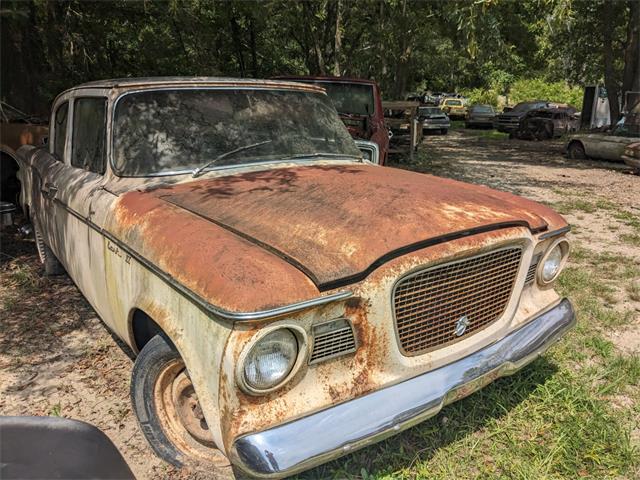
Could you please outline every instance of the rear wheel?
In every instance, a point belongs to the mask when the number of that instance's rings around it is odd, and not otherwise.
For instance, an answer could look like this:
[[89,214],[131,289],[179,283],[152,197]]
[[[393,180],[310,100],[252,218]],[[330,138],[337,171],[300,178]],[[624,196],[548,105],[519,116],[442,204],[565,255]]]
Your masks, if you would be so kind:
[[45,275],[50,276],[63,274],[65,271],[63,266],[55,256],[53,252],[45,242],[40,229],[36,223],[33,227],[35,242],[40,260],[44,267]]
[[157,455],[167,462],[179,467],[186,465],[208,467],[229,465],[225,456],[217,449],[199,403],[198,399],[183,360],[169,339],[160,333],[150,340],[140,352],[134,365],[130,390],[133,408],[145,437]]
[[573,159],[580,160],[586,159],[586,153],[583,146],[581,142],[574,141],[569,145],[568,150],[568,154],[569,158]]

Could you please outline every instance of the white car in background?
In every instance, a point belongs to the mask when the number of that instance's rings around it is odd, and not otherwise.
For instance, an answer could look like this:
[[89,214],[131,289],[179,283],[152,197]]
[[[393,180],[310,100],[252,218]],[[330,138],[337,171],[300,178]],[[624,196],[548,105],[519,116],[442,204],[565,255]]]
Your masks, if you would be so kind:
[[569,158],[576,159],[594,158],[622,162],[625,149],[631,144],[640,141],[640,104],[637,104],[610,132],[599,132],[578,134],[571,136],[566,146],[566,152]]

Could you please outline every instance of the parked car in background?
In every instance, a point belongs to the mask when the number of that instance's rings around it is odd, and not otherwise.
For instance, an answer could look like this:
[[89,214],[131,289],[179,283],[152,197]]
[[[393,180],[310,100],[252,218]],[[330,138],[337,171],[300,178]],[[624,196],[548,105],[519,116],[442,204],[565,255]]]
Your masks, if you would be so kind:
[[34,145],[42,145],[46,142],[48,135],[48,128],[46,119],[26,114],[4,102],[0,102],[0,201],[8,202],[17,205],[20,186],[17,177],[18,165],[16,159],[16,151],[20,146],[29,144]]
[[490,105],[476,104],[469,107],[465,120],[465,128],[480,127],[484,127],[493,128],[496,115],[494,108]]
[[637,142],[640,137],[638,129],[628,124],[617,125],[611,132],[581,133],[571,136],[566,145],[566,152],[569,158],[576,159],[594,158],[621,162],[626,148],[631,144]]
[[420,106],[418,109],[418,118],[422,125],[423,133],[435,131],[445,135],[450,127],[450,120],[446,113],[443,112],[440,108],[433,106]]
[[543,140],[561,137],[566,134],[574,133],[578,131],[580,124],[580,118],[576,109],[572,107],[568,108],[547,108],[532,110],[526,113],[514,134],[516,138],[528,140]]
[[338,77],[316,76],[283,76],[278,79],[302,82],[320,86],[326,90],[329,97],[333,102],[341,119],[345,124],[353,138],[371,141],[378,144],[380,155],[380,164],[384,165],[388,156],[389,146],[389,132],[385,126],[380,89],[376,82],[371,80]]
[[460,98],[455,98],[447,97],[442,100],[440,108],[452,119],[464,119],[467,112],[467,108],[464,103],[464,100]]
[[625,149],[622,156],[622,160],[629,166],[633,169],[635,173],[640,174],[640,142],[636,142],[628,145]]
[[508,111],[504,111],[499,115],[497,117],[495,126],[498,131],[505,133],[513,134],[518,128],[521,121],[529,111],[550,107],[552,103],[545,101],[534,101],[530,102],[521,102],[515,105],[513,108]]
[[230,462],[254,477],[275,478],[291,475],[383,439],[438,413],[443,406],[529,364],[575,324],[574,308],[553,288],[569,254],[567,221],[545,205],[485,187],[365,162],[324,90],[312,85],[281,81],[174,77],[96,81],[65,91],[53,102],[51,140],[47,147],[24,146],[18,151],[23,205],[34,227],[36,244],[47,273],[66,271],[104,322],[137,354],[131,380],[132,408],[149,443],[160,458],[175,465],[196,465],[207,472]]

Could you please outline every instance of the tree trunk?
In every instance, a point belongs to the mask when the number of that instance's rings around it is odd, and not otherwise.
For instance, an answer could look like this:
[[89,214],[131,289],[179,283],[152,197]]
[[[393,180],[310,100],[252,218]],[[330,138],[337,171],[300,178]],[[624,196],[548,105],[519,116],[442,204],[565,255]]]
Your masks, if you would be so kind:
[[615,78],[613,42],[612,34],[615,24],[613,5],[612,0],[606,0],[602,5],[603,30],[603,47],[604,81],[609,101],[609,106],[611,125],[615,125],[620,116],[619,99],[619,92],[618,85]]
[[333,73],[336,77],[341,75],[340,63],[340,59],[342,43],[342,0],[337,0],[336,13],[335,33],[334,44],[334,66]]
[[[629,14],[627,38],[624,57],[624,67],[622,89],[623,94],[628,91],[640,91],[640,3],[633,0],[629,2]],[[633,107],[630,104],[628,108]]]
[[237,60],[239,65],[239,76],[244,79],[245,76],[245,70],[243,50],[242,43],[242,38],[239,26],[234,12],[232,12],[230,22],[232,37],[233,47],[235,51]]

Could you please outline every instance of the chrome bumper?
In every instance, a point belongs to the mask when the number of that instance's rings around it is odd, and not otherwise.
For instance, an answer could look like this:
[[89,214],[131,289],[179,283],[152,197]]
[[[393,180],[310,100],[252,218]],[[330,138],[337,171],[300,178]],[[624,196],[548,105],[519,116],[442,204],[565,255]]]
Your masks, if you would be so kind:
[[235,440],[231,454],[233,462],[252,476],[266,478],[277,478],[293,474],[334,459],[402,431],[438,413],[443,406],[468,395],[499,377],[509,375],[531,362],[575,324],[574,308],[566,298],[558,304],[500,340],[462,359],[422,375],[267,430],[242,436]]

